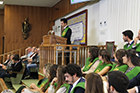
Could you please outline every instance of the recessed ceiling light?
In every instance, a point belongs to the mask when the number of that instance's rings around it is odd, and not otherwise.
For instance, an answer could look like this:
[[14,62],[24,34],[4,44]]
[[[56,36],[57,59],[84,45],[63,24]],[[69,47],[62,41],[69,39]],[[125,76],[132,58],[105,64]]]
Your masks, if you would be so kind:
[[0,4],[3,4],[3,1],[0,1]]

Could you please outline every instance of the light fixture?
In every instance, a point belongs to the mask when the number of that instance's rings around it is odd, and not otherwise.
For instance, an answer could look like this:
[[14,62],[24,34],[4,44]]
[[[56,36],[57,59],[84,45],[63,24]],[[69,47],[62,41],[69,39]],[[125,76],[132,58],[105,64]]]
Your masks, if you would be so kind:
[[0,4],[3,4],[3,1],[0,1]]

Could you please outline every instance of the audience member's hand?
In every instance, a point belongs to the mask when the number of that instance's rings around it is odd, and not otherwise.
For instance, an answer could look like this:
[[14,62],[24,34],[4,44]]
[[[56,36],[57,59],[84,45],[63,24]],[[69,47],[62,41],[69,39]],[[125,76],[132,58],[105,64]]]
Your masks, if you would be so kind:
[[32,59],[28,59],[28,62],[32,62]]
[[6,70],[6,66],[4,65],[2,65],[2,67],[5,71]]
[[21,92],[25,92],[23,91],[27,88],[23,88]]
[[13,65],[14,64],[14,60],[12,60]]
[[55,82],[57,82],[57,78],[56,77],[52,80],[51,85],[54,85]]
[[29,86],[31,87],[29,88],[36,89],[37,86],[33,83]]
[[136,93],[135,87],[127,90],[128,92],[129,93]]
[[138,40],[139,40],[138,36],[136,37],[135,37],[134,41],[134,45],[136,45],[137,41]]
[[87,74],[84,72],[82,72],[82,74]]
[[9,74],[12,74],[12,71],[9,71]]
[[101,76],[101,77],[103,81],[107,81],[107,80],[106,76]]

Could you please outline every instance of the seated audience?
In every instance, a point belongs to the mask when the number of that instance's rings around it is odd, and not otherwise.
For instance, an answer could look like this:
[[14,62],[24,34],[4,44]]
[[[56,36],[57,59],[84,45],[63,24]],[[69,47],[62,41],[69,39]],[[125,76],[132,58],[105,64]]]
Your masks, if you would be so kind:
[[108,85],[107,83],[108,89],[108,93],[128,93],[127,90],[127,88],[129,84],[129,79],[128,78],[123,72],[119,71],[112,71],[108,73],[108,78],[107,76]]
[[28,46],[30,47],[26,48],[25,53],[27,54],[27,58],[30,59],[30,56],[34,53],[32,51],[32,47]]
[[86,79],[82,78],[82,74],[81,69],[78,65],[74,64],[68,64],[63,70],[63,72],[65,77],[66,83],[67,81],[69,85],[66,93],[84,93],[85,91],[85,80]]
[[129,67],[127,65],[123,63],[123,61],[122,57],[125,56],[125,50],[124,49],[121,49],[117,50],[117,51],[114,56],[115,60],[117,63],[114,63],[112,69],[109,71],[120,71],[124,73],[127,69]]
[[106,49],[101,49],[99,52],[99,59],[101,60],[98,66],[94,72],[97,73],[102,76],[105,75],[106,75],[106,74],[112,67],[112,63],[110,59],[111,57],[109,53]]
[[131,50],[125,50],[125,56],[123,58],[123,63],[128,65],[128,68],[125,72],[125,73],[128,77],[130,81],[132,79],[140,73],[140,64],[138,55],[134,49],[129,49]]
[[130,30],[125,30],[123,33],[122,31],[123,37],[124,42],[128,42],[128,43],[124,45],[124,48],[125,50],[132,49],[133,43],[134,45],[133,36],[133,32]]
[[[19,55],[17,53],[13,58],[13,59],[12,63],[13,61],[11,71],[13,71],[20,72],[20,71],[22,68],[22,64],[20,58],[19,60]],[[4,73],[0,75],[0,78],[9,77],[16,77],[17,74],[15,73],[10,73],[6,72],[8,73]]]
[[[48,88],[48,93],[66,93],[68,86],[68,85],[65,81],[64,76],[64,72],[63,74],[62,69],[66,66],[62,66],[62,65],[58,67],[56,76],[58,76],[54,78],[51,83],[50,88]],[[54,83],[57,83],[57,87],[54,87]]]
[[2,64],[6,65],[7,65],[7,64],[10,60],[10,58],[11,54],[8,54],[7,57],[6,61]]
[[99,75],[95,73],[90,73],[86,75],[86,81],[85,86],[86,90],[85,88],[85,93],[104,93],[103,84],[103,82],[100,76],[101,75]]
[[[50,84],[52,81],[55,76],[56,78],[56,72],[58,65],[52,65],[51,67],[51,64],[47,64],[44,68],[43,71],[46,76],[46,78],[42,79],[44,80],[39,81],[37,85],[36,86],[33,82],[30,86],[30,89],[25,87],[26,86],[22,86],[21,89],[20,87],[16,93],[22,93],[20,92],[25,93],[33,93],[33,91],[34,91],[38,92],[36,91],[43,93],[41,92],[45,92],[50,85]],[[56,82],[55,85],[54,83],[55,87],[57,86]]]
[[32,59],[38,55],[37,51],[36,53],[37,49],[34,45],[34,47],[32,47],[32,53],[29,58],[30,59]]
[[96,46],[92,46],[94,47],[90,47],[89,51],[88,55],[89,53],[89,58],[86,59],[86,61],[85,65],[82,69],[82,73],[84,74],[88,74],[89,73],[94,72],[94,71],[97,67],[98,66],[100,61],[98,57],[99,48]]
[[5,64],[2,64],[2,68],[0,68],[0,77],[1,75],[1,74],[6,73],[12,68],[12,63],[14,62],[12,62],[14,55],[13,53],[10,57],[10,61],[4,65]]
[[27,75],[29,75],[25,77],[30,77],[30,68],[35,68],[39,65],[36,64],[39,64],[40,51],[39,48],[35,51],[37,55],[33,57],[33,59],[28,60],[29,63],[27,65]]

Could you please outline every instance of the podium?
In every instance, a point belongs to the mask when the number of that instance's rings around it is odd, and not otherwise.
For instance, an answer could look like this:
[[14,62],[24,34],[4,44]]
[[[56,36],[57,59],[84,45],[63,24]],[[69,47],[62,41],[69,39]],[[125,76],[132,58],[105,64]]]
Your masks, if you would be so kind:
[[56,60],[56,55],[55,57],[56,53],[56,46],[57,48],[56,43],[57,45],[61,44],[62,45],[66,45],[67,42],[67,38],[59,37],[61,36],[51,35],[44,35],[43,38],[43,45],[40,45],[40,61],[39,66],[40,64],[40,70],[42,70],[42,69],[46,63],[50,63],[55,64]]
[[43,44],[56,44],[57,43],[62,44],[66,44],[67,42],[67,38],[65,38],[55,35],[46,35],[44,36],[43,37]]

